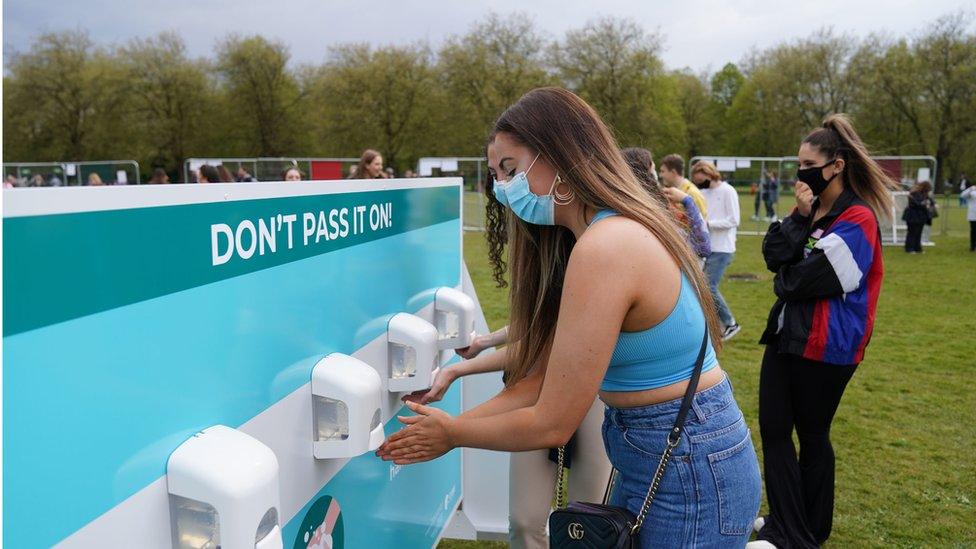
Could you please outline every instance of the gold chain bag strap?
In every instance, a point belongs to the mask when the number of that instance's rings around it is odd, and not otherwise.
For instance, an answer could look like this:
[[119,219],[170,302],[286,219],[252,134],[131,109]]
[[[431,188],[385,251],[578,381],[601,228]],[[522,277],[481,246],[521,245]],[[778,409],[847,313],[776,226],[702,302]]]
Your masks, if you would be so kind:
[[627,509],[608,505],[609,498],[616,471],[612,472],[610,482],[602,504],[579,502],[572,502],[564,506],[566,477],[564,465],[565,447],[558,448],[556,492],[556,510],[549,516],[549,531],[550,547],[559,549],[575,547],[622,549],[639,547],[639,534],[673,453],[679,444],[685,421],[698,386],[708,341],[708,332],[706,328],[696,362],[672,430],[668,434],[666,446],[657,467],[640,510],[636,517]]

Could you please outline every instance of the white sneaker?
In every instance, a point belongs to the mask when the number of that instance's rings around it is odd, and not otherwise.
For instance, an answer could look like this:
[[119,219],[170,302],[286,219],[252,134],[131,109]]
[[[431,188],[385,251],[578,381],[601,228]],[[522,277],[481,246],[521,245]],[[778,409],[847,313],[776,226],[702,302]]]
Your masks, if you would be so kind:
[[757,540],[746,543],[746,549],[777,549],[775,545],[765,540]]
[[722,335],[722,340],[727,341],[736,335],[741,329],[740,325],[738,323],[734,323],[725,329]]
[[751,220],[755,221],[759,221],[760,219],[761,218],[757,215],[752,215],[751,218]]
[[755,519],[753,524],[753,528],[754,532],[758,533],[765,525],[766,521],[765,517],[760,516]]

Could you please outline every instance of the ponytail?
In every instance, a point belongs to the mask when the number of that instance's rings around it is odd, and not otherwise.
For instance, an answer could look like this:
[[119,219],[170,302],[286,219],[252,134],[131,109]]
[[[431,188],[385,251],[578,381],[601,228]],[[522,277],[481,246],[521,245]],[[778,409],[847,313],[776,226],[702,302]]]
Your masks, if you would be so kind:
[[857,134],[849,118],[844,114],[830,114],[824,120],[822,126],[810,132],[803,142],[813,145],[828,158],[842,158],[846,162],[842,175],[847,186],[872,209],[877,217],[891,220],[892,216],[893,200],[890,191],[898,189],[899,185],[883,171],[881,167],[871,158],[867,147]]

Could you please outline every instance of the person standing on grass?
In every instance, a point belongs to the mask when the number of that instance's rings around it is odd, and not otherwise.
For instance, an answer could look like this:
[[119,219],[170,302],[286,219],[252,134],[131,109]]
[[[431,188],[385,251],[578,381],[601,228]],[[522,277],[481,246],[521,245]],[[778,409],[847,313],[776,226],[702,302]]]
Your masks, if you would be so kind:
[[970,251],[972,252],[976,251],[976,185],[969,185],[966,190],[961,193],[961,196],[966,199],[968,205],[967,216],[970,227]]
[[[376,455],[401,465],[430,461],[460,446],[517,452],[562,447],[579,428],[598,396],[606,404],[602,430],[604,446],[617,474],[609,503],[638,515],[666,447],[674,449],[671,465],[662,471],[657,494],[639,534],[641,547],[743,547],[759,505],[761,481],[749,431],[715,351],[721,348],[714,306],[698,261],[665,208],[650,197],[628,167],[611,132],[592,107],[567,89],[541,87],[526,94],[500,116],[490,136],[489,168],[495,179],[489,189],[506,208],[504,230],[511,286],[509,344],[503,357],[508,375],[505,389],[492,399],[456,418],[436,408],[407,402],[416,415],[399,419],[407,426],[388,437]],[[673,429],[685,393],[692,388],[693,411],[675,437]],[[553,482],[547,481],[546,500],[553,494]]]
[[723,340],[729,340],[739,332],[740,328],[718,286],[727,268],[735,256],[737,228],[740,222],[740,211],[738,195],[733,187],[722,180],[718,170],[711,162],[699,161],[692,166],[691,175],[693,182],[702,192],[708,204],[708,215],[707,222],[711,247],[711,252],[707,257],[704,268],[723,330],[722,335]]
[[[777,297],[760,342],[766,346],[761,368],[759,396],[759,417],[769,515],[756,520],[759,541],[751,542],[748,547],[817,548],[827,540],[832,528],[835,464],[834,453],[829,436],[831,423],[847,384],[864,356],[871,335],[884,272],[878,217],[890,215],[893,200],[889,191],[898,187],[871,157],[847,116],[834,113],[804,139],[799,149],[795,209],[783,221],[772,223],[761,245],[766,265],[774,273],[773,290]],[[799,461],[791,434],[795,427],[799,441]]]
[[[547,528],[556,476],[557,452],[551,448],[510,453],[509,496],[509,544],[514,549],[543,549],[549,546]],[[565,452],[568,471],[569,497],[574,500],[598,501],[606,490],[611,471],[611,466],[602,440],[602,423],[605,405],[595,397],[592,405],[568,444]],[[489,354],[481,354],[485,349],[508,344],[510,327],[506,326],[490,334],[476,336],[469,347],[454,351],[465,361],[448,368],[439,369],[430,389],[408,395],[404,400],[426,405],[441,400],[455,380],[474,374],[502,371],[506,371],[503,379],[507,381],[510,375],[506,368],[511,366],[510,346]],[[493,270],[493,277],[499,287],[506,287],[505,275],[506,265],[502,253],[507,237],[508,218],[504,207],[492,193],[487,193],[486,216],[487,220],[486,235],[489,246],[489,257]],[[485,147],[489,167],[499,165],[497,147],[491,142]],[[490,167],[486,174],[486,189],[491,187],[496,170]],[[664,205],[667,200],[661,195],[658,199]]]
[[934,206],[930,195],[931,185],[927,180],[916,184],[909,192],[907,205],[901,219],[907,223],[907,232],[905,240],[905,252],[910,253],[922,253],[921,240],[924,226],[932,223],[931,211]]

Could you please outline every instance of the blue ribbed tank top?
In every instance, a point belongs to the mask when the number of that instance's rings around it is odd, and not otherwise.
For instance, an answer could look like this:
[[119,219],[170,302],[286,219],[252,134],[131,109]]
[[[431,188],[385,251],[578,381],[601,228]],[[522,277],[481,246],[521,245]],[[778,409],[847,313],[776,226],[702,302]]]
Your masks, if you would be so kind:
[[[706,320],[694,289],[687,277],[682,272],[680,291],[674,307],[667,317],[656,325],[640,332],[621,332],[611,357],[608,369],[601,385],[601,391],[639,391],[667,386],[690,378],[700,349],[702,335],[705,329]],[[707,371],[719,364],[709,339],[702,371]],[[618,213],[611,210],[601,210],[590,220],[590,225]]]

